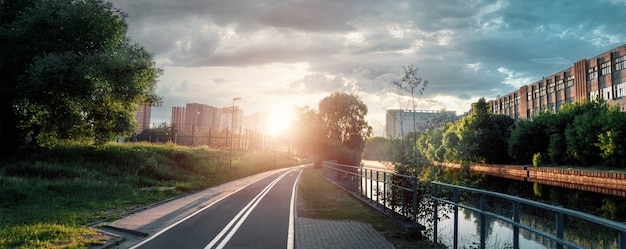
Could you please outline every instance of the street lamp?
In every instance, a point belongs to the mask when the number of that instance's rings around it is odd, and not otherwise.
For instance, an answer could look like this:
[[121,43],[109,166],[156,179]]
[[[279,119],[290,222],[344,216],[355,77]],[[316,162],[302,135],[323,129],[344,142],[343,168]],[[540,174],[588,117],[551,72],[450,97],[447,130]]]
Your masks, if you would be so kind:
[[235,107],[235,101],[241,99],[240,97],[236,97],[232,100],[231,119],[231,134],[230,142],[231,140],[230,156],[230,160],[229,169],[232,169],[232,161],[233,145],[233,141],[234,125]]

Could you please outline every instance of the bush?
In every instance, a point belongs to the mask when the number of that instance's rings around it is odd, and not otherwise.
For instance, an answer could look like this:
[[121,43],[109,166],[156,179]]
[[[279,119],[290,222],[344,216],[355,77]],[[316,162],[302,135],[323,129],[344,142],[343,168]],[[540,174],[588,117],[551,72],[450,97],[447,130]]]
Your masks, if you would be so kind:
[[533,167],[540,167],[542,163],[542,158],[541,153],[536,153],[533,155],[532,164],[533,162]]

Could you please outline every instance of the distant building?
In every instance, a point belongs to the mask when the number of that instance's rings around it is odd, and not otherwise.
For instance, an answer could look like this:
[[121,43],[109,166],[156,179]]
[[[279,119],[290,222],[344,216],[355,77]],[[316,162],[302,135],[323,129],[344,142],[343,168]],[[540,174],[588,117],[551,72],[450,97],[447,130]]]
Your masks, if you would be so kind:
[[171,124],[180,132],[189,132],[193,130],[196,131],[206,131],[213,127],[219,126],[220,109],[205,104],[193,103],[187,103],[185,107],[177,106],[172,108]]
[[184,131],[185,110],[185,107],[179,106],[174,106],[173,108],[172,106],[171,120],[171,124],[172,126],[177,132]]
[[233,128],[237,131],[239,129],[243,127],[243,110],[241,109],[237,106],[228,106],[230,107],[225,107],[221,109],[221,112],[219,118],[219,126],[224,129],[226,128],[229,129]]
[[261,112],[257,112],[250,115],[245,115],[243,121],[244,119],[244,127],[247,129],[266,134],[269,134],[270,129],[269,128],[269,116],[267,112],[263,111]]
[[613,104],[619,104],[622,109],[626,108],[626,74],[626,44],[589,59],[583,59],[576,62],[571,67],[544,78],[532,84],[520,87],[519,89],[504,96],[488,101],[492,113],[506,115],[516,119],[524,119],[531,118],[544,111],[558,112],[564,103],[579,102],[586,100],[593,100],[601,98]]
[[457,119],[455,111],[435,111],[417,110],[417,111],[397,109],[389,109],[386,113],[386,138],[397,138],[402,137],[407,134],[414,131],[423,131],[429,128],[437,128],[447,122],[453,121]]
[[150,128],[151,108],[151,106],[147,103],[139,105],[138,105],[137,109],[134,114],[134,118],[137,125],[136,129],[135,130],[135,134],[139,134],[145,130]]

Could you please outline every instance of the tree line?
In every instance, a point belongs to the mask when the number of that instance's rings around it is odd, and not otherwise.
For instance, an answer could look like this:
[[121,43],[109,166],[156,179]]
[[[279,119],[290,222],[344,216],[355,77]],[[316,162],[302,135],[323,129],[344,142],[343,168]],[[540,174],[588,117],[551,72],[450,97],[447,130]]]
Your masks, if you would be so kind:
[[155,94],[156,79],[162,72],[156,66],[151,54],[128,37],[124,12],[100,0],[80,0],[76,1],[56,0],[18,0],[13,1],[0,1],[0,72],[2,76],[0,96],[0,140],[6,145],[1,153],[7,156],[25,149],[52,145],[62,140],[73,139],[87,140],[102,143],[119,136],[132,134],[135,126],[134,113],[140,104],[160,104],[160,97]]
[[[478,102],[473,104],[473,113],[456,121],[444,124],[438,128],[409,134],[402,138],[396,139],[373,138],[369,140],[365,153],[366,157],[403,163],[408,166],[417,163],[440,162],[451,162],[463,164],[474,163],[571,165],[591,166],[600,165],[619,167],[626,167],[625,147],[626,149],[626,113],[617,105],[612,105],[601,99],[564,104],[557,113],[545,111],[530,119],[516,120],[504,115],[498,115],[491,113],[487,102],[482,97]],[[403,144],[399,141],[408,141],[409,146]]]

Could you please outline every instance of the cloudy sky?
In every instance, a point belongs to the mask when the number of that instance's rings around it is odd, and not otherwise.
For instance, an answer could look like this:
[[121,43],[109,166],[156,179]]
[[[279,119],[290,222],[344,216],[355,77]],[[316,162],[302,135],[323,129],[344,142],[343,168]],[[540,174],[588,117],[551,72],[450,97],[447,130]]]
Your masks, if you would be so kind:
[[164,98],[164,106],[153,109],[152,123],[170,122],[171,106],[182,106],[186,103],[202,103],[218,107],[231,106],[233,97],[242,97],[236,103],[248,114],[259,111],[269,111],[280,123],[292,116],[296,106],[314,105],[333,91],[343,91],[358,94],[369,107],[368,121],[374,128],[375,135],[384,136],[385,109],[406,108],[392,82],[401,80],[403,66],[413,65],[419,68],[418,75],[429,82],[417,107],[421,110],[451,110],[461,114],[469,110],[471,104],[482,96],[488,100],[511,92],[520,87],[567,68],[580,59],[594,57],[608,50],[626,43],[626,0],[569,1],[565,0],[444,0],[440,1],[424,0],[398,1],[386,0],[112,0],[113,5],[128,14],[129,36],[152,53],[164,73],[159,79],[157,93]]

